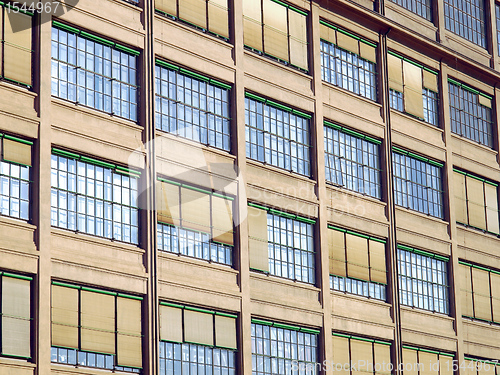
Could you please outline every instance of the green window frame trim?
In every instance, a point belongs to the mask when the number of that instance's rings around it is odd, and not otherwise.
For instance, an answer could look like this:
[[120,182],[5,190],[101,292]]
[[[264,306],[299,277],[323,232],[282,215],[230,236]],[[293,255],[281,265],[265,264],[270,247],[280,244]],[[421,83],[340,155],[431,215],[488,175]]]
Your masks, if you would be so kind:
[[320,20],[320,24],[342,33],[351,37],[370,46],[375,47],[379,46],[378,45],[378,44],[368,41],[349,32],[342,29],[342,28],[332,25],[327,22]]
[[327,228],[349,234],[363,238],[386,244],[387,240],[376,237],[371,236],[362,234],[358,232],[356,232],[338,227],[334,226],[335,225],[328,224]]
[[429,252],[411,247],[409,246],[398,244],[397,247],[399,249],[411,252],[416,254],[425,256],[438,260],[446,262],[449,262],[449,258]]
[[171,307],[176,308],[199,312],[206,313],[219,316],[227,317],[237,319],[238,317],[237,315],[229,313],[221,312],[213,310],[195,307],[174,303],[162,301],[158,303],[163,306]]
[[469,86],[465,84],[459,82],[451,78],[448,78],[448,82],[458,86],[469,92],[480,95],[488,99],[493,100],[493,97],[480,91]]
[[77,160],[102,167],[111,169],[115,172],[137,178],[140,178],[141,172],[139,171],[128,169],[124,167],[113,164],[88,157],[78,154],[53,147],[52,150],[52,154],[69,158]]
[[489,184],[493,186],[498,187],[498,183],[493,182],[483,178],[469,173],[455,168],[453,168],[453,171],[461,174],[467,176],[485,183]]
[[[51,284],[54,285],[59,286],[86,291],[98,293],[102,294],[115,296],[137,300],[143,300],[143,298],[144,297],[127,294],[125,294],[117,292],[113,292],[101,289],[99,289],[91,287],[81,286],[52,280]],[[101,354],[105,354],[109,355],[109,353],[99,353]]]
[[345,127],[333,123],[327,120],[324,120],[324,125],[335,129],[347,134],[378,145],[382,144],[382,141],[380,140],[375,139],[371,137]]
[[392,151],[400,154],[405,155],[430,164],[441,168],[444,166],[444,163],[435,161],[425,157],[419,155],[409,151],[404,150],[395,146],[392,146]]
[[251,318],[251,323],[265,325],[274,327],[279,328],[291,330],[302,332],[304,333],[315,334],[320,335],[321,331],[316,329],[306,328],[292,325],[268,321],[255,318]]
[[301,221],[308,224],[315,224],[317,220],[313,220],[308,218],[293,214],[281,211],[271,208],[263,206],[250,202],[248,202],[248,206],[256,208],[267,211],[272,214],[273,214],[287,218],[296,220]]
[[33,279],[33,277],[26,276],[18,274],[15,274],[7,272],[0,272],[0,276],[4,276],[8,277],[15,278],[23,280],[32,281]]
[[109,40],[104,38],[102,38],[90,33],[54,20],[52,22],[52,26],[75,34],[91,40],[96,41],[110,47],[117,49],[135,56],[139,56],[140,52],[120,44]]
[[499,365],[500,361],[496,362],[475,358],[470,357],[466,356],[464,356],[464,360],[467,360],[476,362],[480,362],[496,366]]
[[[463,261],[459,260],[458,264],[475,268],[489,272],[500,275],[500,271],[496,270],[486,267],[473,264]],[[474,319],[476,319],[475,317]]]
[[392,345],[390,342],[377,340],[376,339],[372,339],[356,336],[344,334],[340,333],[332,332],[332,336],[347,338],[355,340],[367,342],[374,343],[391,346]]
[[404,349],[408,349],[412,350],[417,351],[439,355],[455,358],[455,354],[444,352],[428,349],[410,346],[408,345],[403,345],[402,348]]
[[245,97],[251,99],[261,102],[265,104],[279,109],[288,112],[306,119],[309,120],[313,117],[310,115],[287,106],[278,103],[273,101],[254,94],[247,92],[245,92]]
[[[228,196],[218,193],[207,190],[200,188],[187,184],[182,183],[167,179],[157,176],[157,180],[162,182],[171,184],[173,185],[182,187],[196,191],[207,194],[207,195],[211,195],[224,199],[232,201],[234,201],[235,197]],[[166,225],[170,225],[172,224],[168,224]]]

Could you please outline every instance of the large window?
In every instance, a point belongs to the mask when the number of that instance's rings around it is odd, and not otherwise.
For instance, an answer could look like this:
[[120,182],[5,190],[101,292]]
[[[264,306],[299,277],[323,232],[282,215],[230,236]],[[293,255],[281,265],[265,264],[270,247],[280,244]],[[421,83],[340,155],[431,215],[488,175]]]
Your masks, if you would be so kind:
[[409,306],[437,312],[445,314],[449,314],[449,308],[448,259],[444,257],[402,245],[398,245],[397,255],[398,259],[398,276],[400,303]]
[[400,206],[439,218],[443,219],[443,197],[441,171],[442,164],[403,150],[393,147],[393,176],[395,203]]
[[33,14],[10,5],[11,4],[2,2],[0,5],[0,19],[4,20],[0,25],[0,35],[2,42],[0,45],[0,60],[4,63],[0,63],[0,76],[7,80],[31,87],[32,83],[32,36]]
[[493,136],[492,97],[478,91],[468,86],[449,79],[450,118],[452,132],[459,135],[479,143],[493,148]]
[[245,100],[246,147],[246,157],[307,176],[311,176],[310,153],[310,141],[309,120],[311,116],[263,98],[247,93]]
[[324,141],[326,178],[327,182],[364,194],[377,198],[381,198],[381,174],[379,156],[380,141],[326,121],[324,123]]
[[230,113],[229,102],[230,86],[164,62],[157,60],[155,79],[156,83],[155,102],[155,120],[156,128],[173,134],[228,151],[230,150]]
[[252,375],[283,375],[287,374],[314,375],[318,374],[318,343],[320,331],[301,327],[290,326],[285,324],[268,322],[257,319],[252,319],[251,329],[252,347]]
[[377,82],[376,59],[376,45],[341,29],[320,20],[321,42],[321,65],[322,80],[345,89],[369,99],[373,100],[377,100]]
[[138,205],[137,201],[138,187],[138,172],[114,165],[54,148],[51,163],[51,183],[52,187],[51,200],[51,222],[53,226],[134,244],[138,244]]
[[373,298],[385,301],[386,297],[387,273],[386,269],[385,240],[373,237],[331,226],[329,226],[328,233],[330,288],[339,291]]
[[236,354],[237,346],[236,323],[236,315],[164,302],[160,302],[160,355],[160,364],[159,375],[170,375],[195,374],[202,375],[236,375]]
[[139,53],[121,45],[54,21],[52,31],[52,95],[79,104],[94,108],[107,113],[134,121],[138,119],[137,57]]
[[[453,367],[458,363],[453,359],[454,355],[450,353],[439,352],[439,351],[403,345],[402,353],[403,357],[401,362],[409,365],[402,366],[403,372],[404,375],[423,375],[427,374],[440,375],[454,375]],[[458,365],[463,367],[463,364]]]
[[248,210],[250,268],[266,272],[273,275],[304,282],[315,284],[315,257],[313,231],[313,225],[315,221],[295,215],[263,207],[249,203]]
[[492,375],[500,375],[500,365],[498,359],[471,358],[466,355],[464,357],[464,363],[462,366],[462,368],[466,369],[467,373],[471,375],[479,375],[485,373]]
[[180,254],[221,264],[232,265],[232,255],[234,242],[233,219],[233,206],[234,198],[229,196],[197,188],[191,185],[159,178],[157,189],[157,211],[158,219],[157,234],[159,250]]
[[305,71],[308,71],[307,26],[307,13],[286,4],[280,1],[266,0],[243,0],[243,15],[244,43],[246,47],[253,50]]
[[52,343],[51,362],[70,365],[139,373],[142,366],[142,326],[141,311],[142,297],[73,285],[53,281],[51,297],[51,337]]
[[465,262],[459,260],[459,276],[458,280],[460,287],[460,296],[462,316],[489,322],[494,322],[500,324],[500,271],[483,266],[475,265]]
[[431,0],[390,0],[393,2],[418,15],[427,20],[432,22],[432,4],[433,4]]
[[5,272],[0,272],[0,299],[1,297],[0,312],[1,331],[0,338],[0,356],[29,359],[31,358],[31,289],[31,277]]
[[485,13],[484,0],[444,0],[445,28],[450,31],[486,49],[486,34]]
[[178,19],[202,31],[205,31],[222,38],[228,40],[229,36],[228,17],[228,0],[155,0],[155,10],[173,19]]
[[438,125],[438,85],[437,72],[423,66],[389,51],[388,58],[389,86],[390,90],[390,107],[399,111],[407,113],[425,121],[433,125]]
[[498,235],[499,233],[499,220],[497,184],[477,176],[455,169],[454,170],[455,207],[456,211],[456,221],[462,224],[467,225]]
[[0,163],[0,214],[28,221],[30,217],[31,174],[32,158],[31,152],[33,143],[25,140],[7,135],[0,135],[0,144],[3,151]]

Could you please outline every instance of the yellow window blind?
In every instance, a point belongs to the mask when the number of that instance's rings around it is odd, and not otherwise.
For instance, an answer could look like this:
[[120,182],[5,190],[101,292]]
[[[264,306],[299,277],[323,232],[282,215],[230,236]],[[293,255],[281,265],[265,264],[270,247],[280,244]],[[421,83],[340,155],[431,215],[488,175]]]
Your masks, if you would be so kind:
[[347,262],[347,272],[348,276],[358,279],[369,281],[368,251],[368,243],[366,239],[361,237],[346,233]]
[[228,9],[227,0],[208,0],[208,14],[209,30],[224,37],[229,38],[228,13]]
[[236,319],[231,317],[215,315],[215,342],[216,346],[226,348],[233,349],[237,350],[236,327]]
[[260,0],[243,0],[243,18],[244,40],[244,44],[252,48],[254,48],[260,51],[263,51],[262,38],[262,9]]
[[78,348],[79,328],[79,293],[78,289],[65,287],[56,285],[52,285],[51,305],[52,321],[52,345],[55,346],[70,348]]
[[[402,352],[403,356],[403,363],[416,364],[418,363],[417,355],[417,351],[411,349],[403,348]],[[405,365],[404,371],[404,375],[419,375],[418,372],[418,368],[415,366],[410,366],[406,367]]]
[[264,51],[272,56],[288,61],[289,60],[288,49],[287,13],[287,8],[271,0],[263,0],[264,49]]
[[210,209],[211,211],[210,202],[210,195],[206,193],[191,189],[183,186],[181,189],[181,205],[182,225],[183,227],[201,231],[201,232],[210,233]]
[[224,243],[232,246],[234,244],[233,221],[233,201],[228,199],[221,198],[213,195],[212,198],[212,210],[211,210],[213,230],[213,240],[215,241]]
[[487,230],[494,233],[499,234],[499,223],[498,202],[497,187],[489,184],[488,183],[484,183],[485,204],[486,208],[486,212]]
[[177,16],[177,1],[175,0],[155,0],[155,8],[161,11],[173,16]]
[[11,139],[3,138],[3,158],[7,161],[25,165],[32,166],[31,145],[23,143]]
[[117,365],[127,367],[142,368],[142,336],[141,338],[142,326],[141,301],[129,298],[117,297],[116,302],[117,328]]
[[404,111],[420,118],[424,118],[423,111],[422,81],[422,69],[406,61],[403,61],[404,85]]
[[188,310],[184,309],[184,341],[192,343],[214,346],[214,325],[213,314]]
[[460,295],[462,315],[472,317],[474,316],[473,307],[472,281],[471,272],[471,267],[463,264],[459,264],[459,271],[460,277],[459,281],[460,285]]
[[290,63],[306,70],[308,69],[307,56],[307,37],[306,32],[307,26],[306,21],[306,16],[294,11],[290,10],[288,11],[289,19],[290,49]]
[[206,17],[207,19],[206,4],[206,0],[178,0],[178,10],[180,19],[191,23],[195,25],[203,28],[207,28]]
[[472,283],[473,287],[474,307],[474,317],[486,320],[491,321],[490,283],[489,276],[489,272],[473,267],[472,270]]
[[349,339],[345,337],[332,336],[333,356],[333,365],[338,364],[339,370],[334,371],[340,375],[350,375],[349,367],[344,366],[345,363],[350,364],[349,345]]
[[388,54],[387,56],[389,83],[390,88],[399,92],[403,93],[403,85],[402,60],[392,55]]
[[367,365],[369,363],[373,363],[373,352],[372,343],[364,341],[350,339],[350,353],[352,362],[358,364],[358,371],[365,372],[369,372]]
[[378,370],[378,367],[375,368],[375,375],[390,375],[391,373],[389,364],[391,363],[390,346],[376,343],[374,343],[374,352],[375,364],[377,363],[381,364],[386,363],[385,369],[382,365]]
[[456,211],[456,221],[466,224],[468,223],[467,214],[466,188],[465,185],[465,175],[454,171],[453,175],[454,181],[454,197],[455,195],[454,203]]
[[500,275],[496,273],[490,272],[491,286],[491,299],[493,315],[492,320],[496,322],[500,322]]
[[330,274],[340,276],[346,276],[345,242],[344,233],[333,229],[328,229],[329,261]]
[[250,268],[268,272],[269,270],[268,246],[267,227],[267,211],[253,207],[248,206],[248,216],[247,216],[249,236],[249,248]]
[[165,182],[157,182],[157,209],[158,221],[177,226],[181,225],[180,224],[180,199],[179,186]]
[[160,340],[165,341],[171,341],[180,343],[183,342],[182,314],[182,309],[174,307],[160,305]]
[[485,211],[484,193],[483,186],[483,182],[469,176],[466,176],[467,195],[468,203],[468,211],[469,225],[486,230]]
[[7,7],[4,7],[4,68],[5,77],[27,85],[32,85],[31,73],[32,59],[32,16],[20,12],[16,13],[7,11]]
[[386,267],[385,244],[383,243],[372,240],[369,240],[370,267],[370,281],[386,284],[387,283],[386,274]]

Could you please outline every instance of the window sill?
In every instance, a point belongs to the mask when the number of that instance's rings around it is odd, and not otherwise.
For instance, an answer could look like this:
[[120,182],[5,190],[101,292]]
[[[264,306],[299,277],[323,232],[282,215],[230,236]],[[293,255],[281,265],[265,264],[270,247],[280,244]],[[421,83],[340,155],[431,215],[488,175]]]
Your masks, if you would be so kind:
[[1,79],[0,82],[0,87],[16,92],[16,93],[24,95],[34,99],[38,96],[35,92],[28,88],[14,83],[11,83],[7,80]]
[[273,283],[278,284],[289,286],[296,288],[300,288],[311,291],[316,293],[320,293],[320,289],[312,284],[296,280],[293,280],[273,275],[269,273],[266,273],[250,269],[250,277],[253,278],[262,280]]
[[229,273],[233,275],[239,274],[239,271],[233,268],[235,266],[226,265],[219,263],[211,262],[206,260],[188,256],[183,254],[172,253],[165,251],[161,250],[157,250],[157,254],[158,258],[165,260],[187,264],[197,267],[210,268],[217,271]]
[[140,2],[136,3],[132,2],[134,1],[124,0],[107,0],[111,2],[127,8],[139,13],[142,13],[143,9],[142,10],[141,6]]
[[373,298],[366,297],[346,292],[339,291],[332,289],[330,289],[330,293],[331,297],[337,296],[338,297],[343,297],[343,298],[356,300],[361,302],[366,303],[372,304],[389,308],[393,305],[385,301]]
[[429,311],[431,310],[427,310],[416,307],[412,307],[405,305],[400,304],[400,309],[404,310],[418,314],[441,319],[453,322],[456,319],[444,313]]
[[382,207],[386,207],[387,203],[382,200],[382,198],[376,198],[369,195],[360,193],[343,187],[335,185],[329,182],[326,182],[327,191],[328,190],[333,191],[337,191],[344,194],[349,195],[354,198],[356,199],[360,199],[367,200]]
[[[323,85],[331,89],[336,90],[355,99],[357,99],[366,102],[366,103],[377,107],[381,109],[382,105],[378,102],[374,100],[369,99],[361,95],[356,94],[350,91],[339,86],[337,86],[333,84],[326,81],[322,80]],[[328,102],[325,103],[328,104]]]
[[20,227],[26,230],[33,231],[35,231],[37,227],[34,225],[28,222],[21,219],[10,217],[11,216],[0,215],[0,225],[18,227]]
[[[479,59],[475,56],[471,56],[470,52],[478,55],[484,59],[491,59],[492,57],[488,52],[488,50],[466,39],[465,38],[446,29],[445,28],[444,37],[441,43],[449,48],[454,49],[455,53],[461,54],[465,56],[469,59],[475,60],[481,64],[481,59]],[[455,43],[467,49],[469,53],[466,54],[465,51],[458,51],[454,48],[453,43]],[[488,64],[482,63],[485,65],[489,68]],[[487,35],[484,37],[487,38]]]
[[444,219],[439,218],[431,215],[429,214],[422,213],[418,211],[408,208],[401,206],[395,204],[396,211],[400,210],[401,211],[410,214],[417,215],[417,216],[431,220],[442,225],[449,225],[449,222]]
[[493,157],[497,158],[496,157],[499,152],[493,149],[488,146],[478,143],[463,136],[453,133],[451,133],[452,139],[454,139],[461,142],[465,142],[465,143],[484,151],[490,153]]
[[[386,10],[389,10],[397,14],[398,18],[403,16],[403,19],[394,19],[390,16],[388,17],[396,22],[401,23],[398,21],[409,20],[412,24],[406,26],[410,28],[424,36],[433,40],[436,40],[436,33],[438,29],[433,22],[426,19],[427,18],[422,17],[395,3],[389,1],[385,3]],[[433,11],[431,9],[431,14]],[[419,26],[418,28],[414,26]],[[424,32],[421,31],[424,30]]]
[[456,224],[456,228],[461,230],[466,231],[472,234],[483,236],[489,239],[500,241],[500,234],[496,234],[488,232],[485,231],[485,230],[467,225],[457,222]]
[[28,361],[30,361],[31,360],[19,358],[5,357],[0,356],[0,366],[3,367],[10,367],[14,369],[14,373],[16,368],[20,369],[22,372],[21,368],[29,369],[34,369],[36,368],[36,364]]
[[259,55],[258,53],[250,51],[245,48],[244,51],[244,55],[255,59],[268,64],[285,71],[289,73],[295,74],[300,76],[312,82],[312,78],[311,75],[305,73],[288,65],[283,64],[276,61],[271,58],[264,55]]
[[100,375],[108,373],[115,374],[134,375],[138,375],[135,373],[131,373],[111,370],[98,368],[86,367],[69,364],[55,363],[51,362],[51,368],[55,373],[59,372],[79,374],[86,375]]
[[396,110],[391,108],[390,111],[391,116],[395,115],[396,117],[399,116],[403,117],[404,119],[412,122],[418,125],[424,126],[430,129],[438,132],[442,134],[445,131],[438,125],[433,125],[423,120],[420,120],[406,113],[402,112]]
[[273,165],[251,159],[247,157],[246,159],[246,163],[255,167],[274,172],[290,178],[298,179],[302,180],[307,183],[314,185],[317,183],[312,177],[308,177],[304,175],[294,172],[285,170],[280,168]]

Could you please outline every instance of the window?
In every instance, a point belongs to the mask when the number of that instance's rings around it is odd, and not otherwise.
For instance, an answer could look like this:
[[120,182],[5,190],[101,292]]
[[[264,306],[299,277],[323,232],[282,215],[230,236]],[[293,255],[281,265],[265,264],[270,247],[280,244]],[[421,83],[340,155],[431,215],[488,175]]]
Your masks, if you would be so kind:
[[445,314],[449,314],[449,303],[448,299],[449,291],[447,266],[448,258],[444,257],[406,246],[398,245],[397,255],[398,257],[398,274],[400,301],[401,304],[441,313]]
[[384,375],[389,375],[392,373],[391,350],[391,344],[387,342],[358,337],[337,333],[333,333],[332,337],[333,351],[333,360],[332,367],[336,368],[335,372],[340,372],[341,375],[356,375],[358,371],[365,374]]
[[493,131],[492,108],[492,97],[478,91],[468,86],[449,79],[450,116],[452,132],[459,135],[489,147],[493,148]]
[[4,272],[0,272],[0,295],[1,299],[0,310],[0,320],[2,329],[0,333],[0,350],[1,356],[29,359],[31,358],[31,286],[32,277],[30,277]]
[[283,63],[288,64],[306,72],[308,71],[307,28],[307,13],[286,4],[280,1],[266,0],[243,0],[243,17],[244,43],[246,47],[259,53],[263,53],[267,56],[274,58]]
[[7,80],[27,86],[31,88],[32,82],[32,36],[33,14],[22,10],[7,3],[0,3],[0,20],[3,16],[4,22],[0,22],[0,30],[2,42],[0,45],[0,60],[4,63],[0,65],[0,76]]
[[68,152],[54,148],[51,163],[51,183],[52,187],[51,200],[51,225],[57,227],[134,244],[138,244],[138,206],[137,201],[139,172],[129,170],[125,168]]
[[[276,323],[269,322],[258,319],[252,319],[251,329],[252,347],[252,375],[269,375],[273,374],[282,375],[295,373],[312,375],[318,373],[317,354],[318,338],[320,331],[316,330]],[[297,367],[301,370],[298,371],[291,371]]]
[[310,143],[309,120],[311,116],[257,96],[247,93],[245,100],[246,147],[246,157],[253,159],[290,171],[307,176],[311,176],[310,157]]
[[500,323],[500,271],[483,266],[475,265],[459,260],[460,284],[460,296],[462,316],[484,321],[491,322]]
[[429,21],[432,21],[432,0],[390,0],[408,10]]
[[313,231],[313,225],[315,221],[295,215],[278,211],[249,203],[248,212],[250,269],[259,270],[277,276],[313,284],[315,283],[315,257]]
[[478,375],[482,373],[485,373],[493,375],[500,375],[500,367],[499,360],[495,359],[482,359],[469,357],[465,354],[463,363],[462,368],[466,369],[467,373],[471,375]]
[[454,179],[456,218],[457,222],[477,228],[488,232],[497,235],[499,234],[499,220],[497,184],[489,181],[477,176],[455,169],[454,170]]
[[377,100],[376,45],[358,37],[348,32],[320,20],[321,44],[321,68],[322,80],[372,100]]
[[3,215],[28,221],[30,218],[30,202],[32,154],[32,142],[7,135],[0,134],[0,144],[2,152],[2,157],[0,163],[0,206],[1,214]]
[[196,28],[227,40],[229,39],[228,3],[227,0],[155,0],[155,10],[160,13],[174,19],[178,19]]
[[380,141],[332,123],[325,121],[324,126],[325,169],[327,182],[364,194],[377,198],[381,198],[381,193],[379,151]]
[[398,111],[407,113],[433,125],[438,125],[438,73],[432,70],[389,51],[388,58],[389,86],[390,90],[390,107]]
[[138,119],[137,57],[140,53],[118,44],[54,21],[52,31],[52,95],[72,102],[94,108],[107,113],[134,121]]
[[156,128],[207,145],[230,151],[230,113],[229,102],[230,86],[224,84],[178,67],[157,60],[156,70],[155,117]]
[[424,375],[430,373],[437,375],[454,375],[453,367],[454,368],[453,364],[455,363],[453,354],[440,352],[433,350],[417,348],[416,347],[403,345],[402,354],[402,363],[413,365],[403,366],[404,371],[403,372],[404,375]]
[[329,225],[328,236],[329,256],[330,288],[339,291],[373,298],[385,301],[386,297],[387,273],[386,269],[385,240],[369,236],[339,228]]
[[486,49],[486,34],[485,15],[484,0],[445,0],[444,3],[445,27],[448,30]]
[[164,302],[160,302],[160,375],[203,374],[215,374],[236,375],[236,354],[237,348],[236,325],[236,315],[186,306]]
[[52,340],[51,359],[52,363],[60,363],[72,365],[139,373],[142,366],[141,306],[142,297],[73,285],[53,281],[51,298]]
[[439,218],[443,219],[443,197],[441,173],[442,164],[403,150],[393,147],[393,176],[395,203],[400,206]]
[[233,218],[233,202],[235,198],[205,190],[186,184],[159,178],[157,189],[157,215],[158,219],[157,234],[159,250],[180,254],[222,264],[232,265],[232,255],[234,243]]

